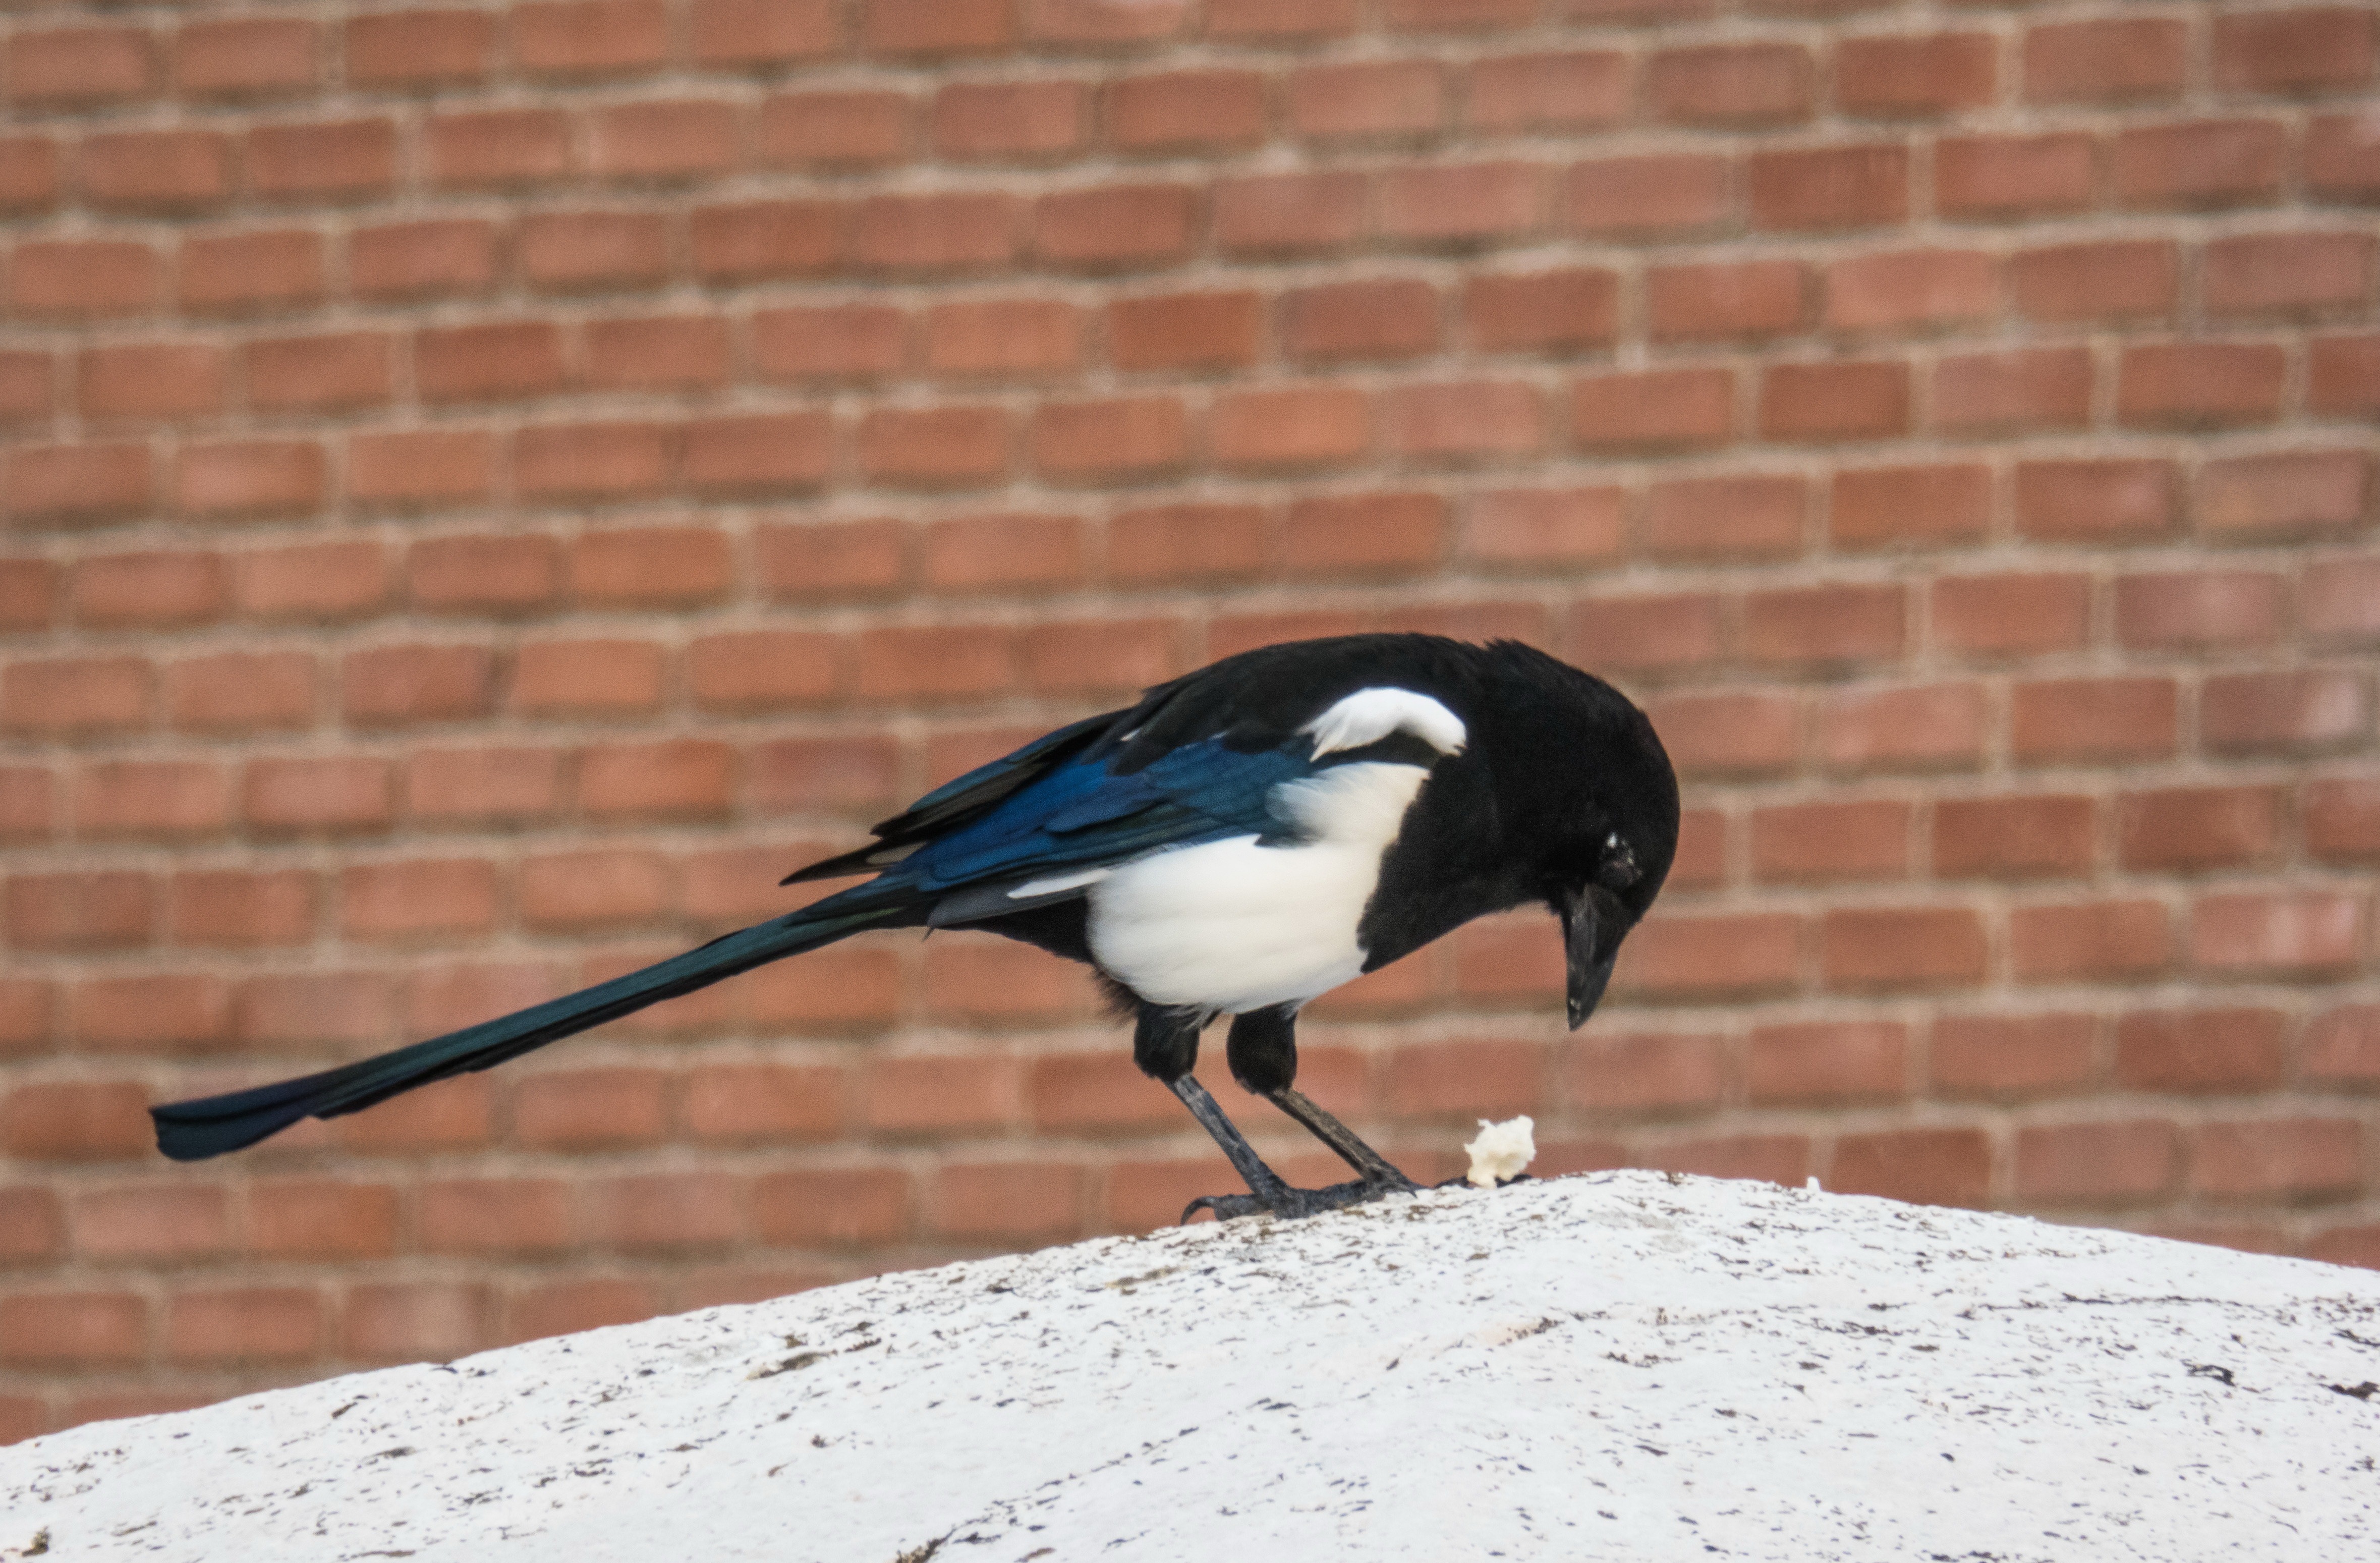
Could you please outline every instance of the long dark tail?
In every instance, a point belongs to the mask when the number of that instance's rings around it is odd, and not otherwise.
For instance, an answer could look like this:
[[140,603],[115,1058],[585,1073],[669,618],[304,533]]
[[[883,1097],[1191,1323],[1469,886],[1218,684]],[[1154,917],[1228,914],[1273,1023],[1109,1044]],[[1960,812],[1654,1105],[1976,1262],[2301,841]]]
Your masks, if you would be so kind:
[[204,1159],[248,1146],[307,1117],[330,1117],[360,1110],[403,1092],[460,1073],[480,1070],[610,1020],[783,958],[824,946],[856,932],[912,922],[917,916],[905,902],[869,897],[872,885],[857,887],[783,918],[734,933],[652,966],[512,1014],[333,1069],[246,1091],[152,1107],[160,1152],[177,1162]]

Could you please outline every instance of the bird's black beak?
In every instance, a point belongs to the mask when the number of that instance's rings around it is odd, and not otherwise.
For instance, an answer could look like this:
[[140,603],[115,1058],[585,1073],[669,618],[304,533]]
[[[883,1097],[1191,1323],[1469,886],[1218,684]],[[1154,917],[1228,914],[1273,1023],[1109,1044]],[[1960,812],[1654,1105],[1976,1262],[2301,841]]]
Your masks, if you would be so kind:
[[1588,885],[1578,892],[1565,892],[1558,908],[1563,921],[1566,948],[1568,1022],[1572,1031],[1583,1025],[1597,1006],[1611,977],[1620,945],[1632,921],[1617,898],[1599,885]]

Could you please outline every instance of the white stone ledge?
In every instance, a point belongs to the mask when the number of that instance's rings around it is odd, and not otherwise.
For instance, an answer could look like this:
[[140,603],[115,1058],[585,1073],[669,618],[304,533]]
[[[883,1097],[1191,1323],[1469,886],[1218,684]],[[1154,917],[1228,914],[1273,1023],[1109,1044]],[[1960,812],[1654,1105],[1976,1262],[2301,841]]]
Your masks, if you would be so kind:
[[1423,1196],[1292,1225],[1255,1219],[967,1264],[278,1391],[185,1413],[84,1426],[0,1451],[0,1557],[151,1559],[850,1560],[1166,1559],[1166,1563],[1503,1558],[2308,1560],[2380,1557],[2380,1275],[2131,1236],[1745,1183],[1625,1173]]

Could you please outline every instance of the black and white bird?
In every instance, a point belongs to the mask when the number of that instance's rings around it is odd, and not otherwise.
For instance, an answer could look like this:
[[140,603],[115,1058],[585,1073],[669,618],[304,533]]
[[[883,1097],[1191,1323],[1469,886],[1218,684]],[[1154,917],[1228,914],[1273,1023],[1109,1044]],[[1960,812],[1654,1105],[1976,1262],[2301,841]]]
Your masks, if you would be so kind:
[[[1568,1021],[1582,1025],[1602,996],[1622,938],[1647,910],[1670,867],[1681,817],[1675,775],[1647,718],[1611,686],[1526,646],[1380,633],[1281,644],[1235,655],[1148,691],[1136,705],[1063,727],[929,793],[873,830],[873,844],[798,871],[784,883],[872,873],[875,877],[795,911],[584,991],[383,1055],[275,1085],[152,1108],[163,1154],[188,1161],[243,1148],[300,1119],[352,1113],[419,1085],[497,1063],[661,1001],[868,929],[983,928],[1090,965],[1118,1007],[1135,1019],[1135,1062],[1177,1095],[1231,1158],[1250,1191],[1195,1202],[1221,1218],[1261,1211],[1302,1215],[1415,1185],[1294,1087],[1296,1014],[1308,1001],[1483,914],[1542,903],[1559,919],[1567,950]],[[1354,1180],[1316,1191],[1293,1189],[1265,1165],[1192,1073],[1203,1028],[1229,1014],[1228,1060],[1235,1079],[1314,1132],[1357,1173]]]

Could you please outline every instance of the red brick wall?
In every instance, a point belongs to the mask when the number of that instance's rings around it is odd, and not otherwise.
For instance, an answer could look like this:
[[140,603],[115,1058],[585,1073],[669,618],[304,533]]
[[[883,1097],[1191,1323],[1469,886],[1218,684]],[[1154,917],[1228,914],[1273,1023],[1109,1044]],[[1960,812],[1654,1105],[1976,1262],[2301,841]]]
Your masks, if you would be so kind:
[[[1307,1081],[1418,1172],[1443,1174],[1475,1116],[1534,1112],[1552,1169],[1637,1163],[1975,1203],[2380,1264],[2380,995],[2370,872],[2380,853],[2374,201],[2380,193],[2374,6],[1666,0],[578,0],[406,10],[322,4],[14,6],[0,20],[5,286],[1,491],[0,1435],[975,1252],[1155,1224],[1229,1177],[1065,967],[975,936],[870,939],[752,976],[524,1061],[190,1169],[150,1152],[142,1104],[321,1066],[556,993],[790,905],[773,879],[964,764],[1216,654],[1278,638],[1378,625],[1524,637],[1615,677],[1648,703],[1691,784],[1684,855],[1596,1023],[1563,1033],[1551,923],[1536,916],[1472,929],[1314,1009]],[[1259,1141],[1325,1170],[1262,1108]]]

